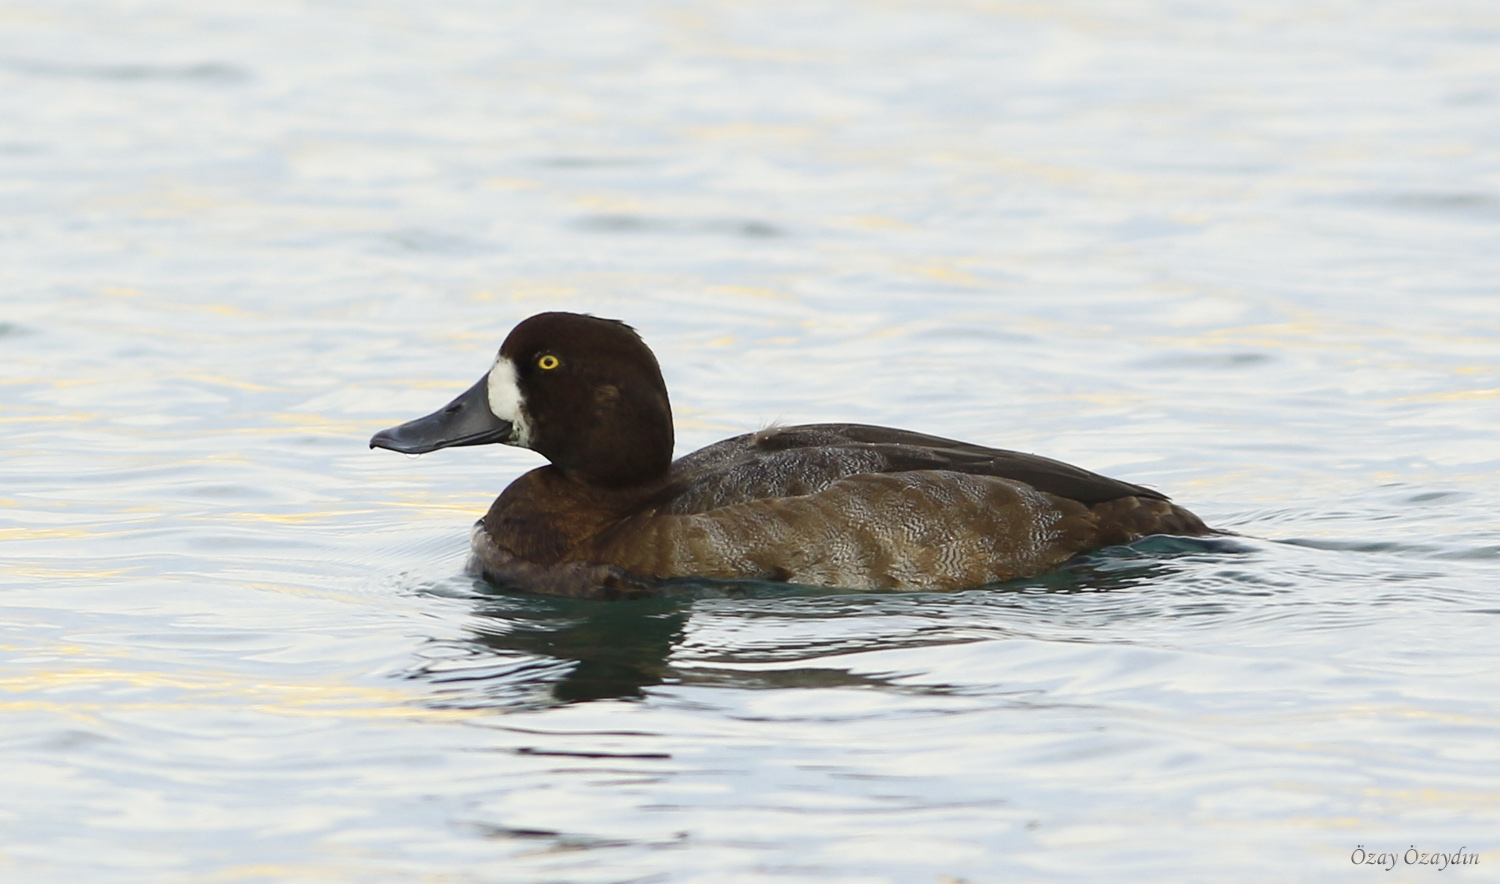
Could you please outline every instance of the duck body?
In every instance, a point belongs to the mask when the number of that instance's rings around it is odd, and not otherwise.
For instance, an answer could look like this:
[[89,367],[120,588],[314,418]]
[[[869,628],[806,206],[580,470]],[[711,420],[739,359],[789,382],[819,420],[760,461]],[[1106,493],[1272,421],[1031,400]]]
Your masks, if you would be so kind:
[[500,442],[534,448],[553,461],[514,480],[472,530],[473,570],[497,585],[550,595],[607,598],[653,594],[663,580],[677,578],[754,579],[865,590],[955,590],[1042,573],[1085,551],[1157,534],[1201,535],[1217,533],[1160,493],[1040,456],[984,447],[898,429],[852,424],[822,424],[772,428],[727,439],[671,462],[671,411],[655,358],[628,325],[576,314],[546,313],[528,319],[511,332],[486,378],[437,413],[375,435],[370,445],[416,454],[442,447]]

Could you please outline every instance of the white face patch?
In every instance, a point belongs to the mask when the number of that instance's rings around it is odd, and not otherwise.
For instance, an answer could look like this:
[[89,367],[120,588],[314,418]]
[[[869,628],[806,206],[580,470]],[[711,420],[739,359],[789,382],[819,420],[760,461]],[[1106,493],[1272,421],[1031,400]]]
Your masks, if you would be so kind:
[[507,358],[498,356],[487,378],[487,390],[489,406],[494,415],[512,424],[514,429],[506,444],[530,448],[530,429],[525,410],[523,396],[518,384],[514,364]]

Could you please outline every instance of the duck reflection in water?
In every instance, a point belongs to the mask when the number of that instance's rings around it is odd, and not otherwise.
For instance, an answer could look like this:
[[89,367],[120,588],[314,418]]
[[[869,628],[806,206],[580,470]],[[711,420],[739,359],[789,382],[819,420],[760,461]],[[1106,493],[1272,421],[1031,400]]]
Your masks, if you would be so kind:
[[529,667],[520,686],[511,681],[510,688],[535,686],[539,678],[551,681],[550,694],[555,701],[572,702],[643,696],[643,689],[668,680],[671,651],[682,640],[691,602],[679,599],[649,599],[612,604],[561,599],[522,598],[492,593],[480,599],[473,610],[481,619],[469,643],[484,654],[522,654],[571,666],[558,678],[557,667],[544,664],[545,673]]
[[[796,672],[755,675],[726,670],[699,661],[688,671],[673,666],[672,654],[683,641],[694,603],[707,599],[745,599],[753,605],[738,613],[746,618],[822,616],[828,612],[818,608],[768,609],[753,602],[773,600],[862,599],[865,593],[760,581],[693,580],[665,582],[662,596],[610,602],[538,596],[496,588],[476,580],[473,612],[477,617],[463,652],[464,664],[456,666],[445,660],[419,668],[415,675],[446,685],[464,684],[462,706],[527,704],[536,700],[538,688],[544,685],[550,700],[562,702],[639,698],[653,685],[693,683],[732,684],[743,687],[763,687],[768,679],[778,685],[868,685],[872,680],[842,670],[819,670],[815,676],[805,666]],[[516,653],[532,658],[516,666]]]
[[[1208,615],[1222,611],[1206,597],[1224,590],[1167,597],[1146,590],[1172,581],[1196,562],[1221,562],[1226,552],[1250,552],[1223,539],[1156,537],[1078,557],[1059,571],[963,593],[872,593],[758,582],[692,580],[672,583],[663,597],[612,602],[544,597],[500,590],[476,580],[470,638],[460,643],[460,662],[441,656],[413,674],[458,692],[448,700],[463,706],[527,706],[538,702],[571,702],[640,698],[656,685],[709,685],[745,689],[843,686],[943,692],[943,685],[898,685],[888,677],[817,664],[824,652],[846,661],[849,654],[973,641],[976,622],[986,622],[994,637],[1030,635],[1035,621],[1054,625],[1060,616],[1080,628],[1107,631],[1118,622],[1161,616]],[[731,600],[704,613],[712,620],[730,618],[760,639],[750,648],[692,646],[686,628],[697,604],[705,600]],[[811,644],[803,631],[785,647],[764,641],[777,630],[776,623],[794,619],[843,620],[850,628],[831,629]],[[765,664],[752,669],[720,665],[726,661]]]

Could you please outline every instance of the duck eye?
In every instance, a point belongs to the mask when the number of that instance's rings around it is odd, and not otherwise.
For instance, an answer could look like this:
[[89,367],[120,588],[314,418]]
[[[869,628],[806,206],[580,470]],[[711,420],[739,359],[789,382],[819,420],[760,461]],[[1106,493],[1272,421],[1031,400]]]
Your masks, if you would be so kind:
[[551,354],[544,354],[537,361],[538,367],[544,370],[552,370],[557,368],[560,364],[560,360],[555,356]]

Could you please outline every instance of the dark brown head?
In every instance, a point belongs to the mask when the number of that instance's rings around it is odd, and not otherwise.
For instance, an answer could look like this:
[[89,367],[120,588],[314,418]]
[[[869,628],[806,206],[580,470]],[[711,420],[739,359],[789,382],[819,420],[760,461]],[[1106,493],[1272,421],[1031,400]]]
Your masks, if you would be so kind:
[[517,325],[506,339],[489,373],[476,384],[439,412],[376,434],[370,445],[408,453],[422,453],[440,448],[497,442],[531,448],[540,453],[572,479],[596,486],[621,487],[648,483],[666,475],[673,447],[673,427],[667,392],[656,359],[634,330],[620,322],[577,314],[557,312],[537,314]]

